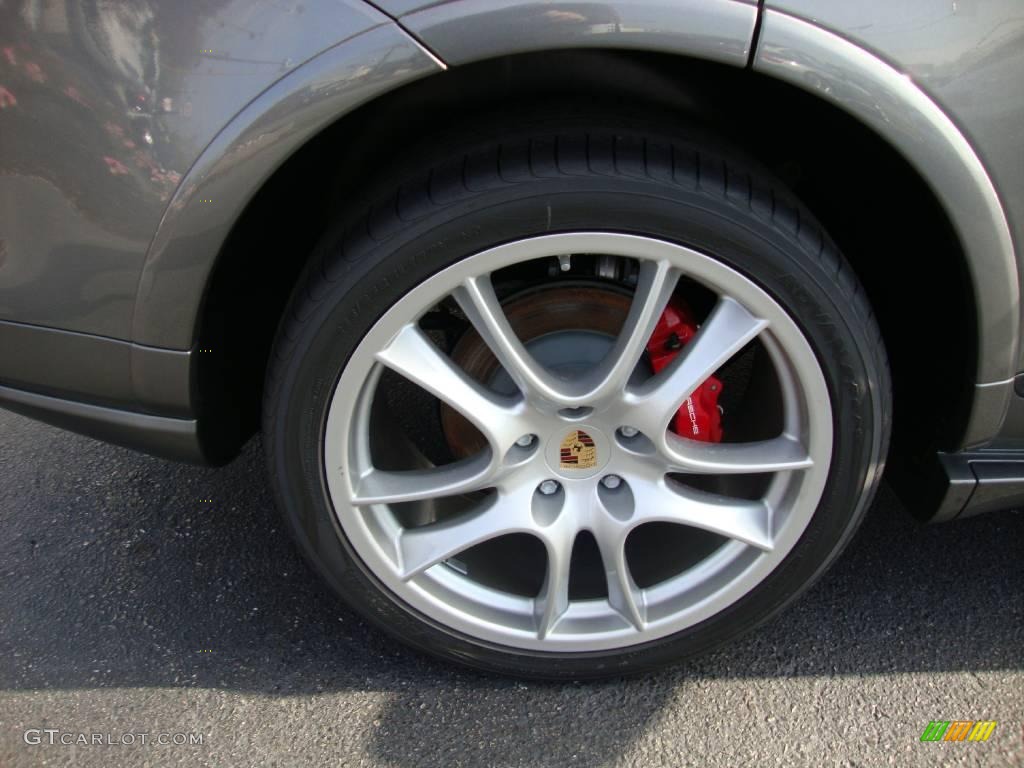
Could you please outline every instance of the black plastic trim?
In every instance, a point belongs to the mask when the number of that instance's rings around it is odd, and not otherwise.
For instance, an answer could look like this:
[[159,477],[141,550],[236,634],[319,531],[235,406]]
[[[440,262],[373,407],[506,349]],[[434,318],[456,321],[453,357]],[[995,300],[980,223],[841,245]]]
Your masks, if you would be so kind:
[[204,453],[198,436],[197,423],[194,419],[183,419],[158,416],[68,400],[0,385],[0,406],[29,417],[95,438],[169,459],[201,464],[212,463]]
[[945,490],[931,520],[936,522],[1024,506],[1024,450],[980,450],[938,455],[939,463],[945,475]]

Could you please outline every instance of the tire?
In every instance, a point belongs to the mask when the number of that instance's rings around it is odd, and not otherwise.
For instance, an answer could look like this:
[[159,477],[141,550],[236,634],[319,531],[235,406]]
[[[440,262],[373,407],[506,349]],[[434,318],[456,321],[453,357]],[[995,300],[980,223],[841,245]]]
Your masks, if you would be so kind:
[[[342,211],[314,253],[279,329],[265,387],[264,443],[277,501],[300,548],[333,589],[365,618],[408,645],[450,661],[503,674],[548,679],[581,679],[633,673],[666,665],[714,648],[772,617],[818,578],[851,538],[875,492],[887,450],[891,415],[890,377],[882,339],[863,289],[835,246],[805,208],[769,174],[729,150],[708,150],[706,142],[594,119],[581,124],[535,122],[519,130],[505,128],[499,139],[476,140],[437,162],[407,164],[381,182],[385,191],[369,209]],[[545,243],[543,235],[589,233],[637,236],[637,248],[683,248],[707,258],[709,273],[747,285],[769,309],[773,301],[789,319],[773,320],[757,360],[774,359],[776,381],[799,388],[809,453],[817,439],[819,452],[809,468],[772,473],[765,483],[794,502],[768,508],[766,531],[789,541],[766,551],[727,534],[717,553],[736,551],[722,578],[745,579],[765,562],[763,573],[726,593],[712,613],[702,616],[684,596],[713,588],[697,581],[666,600],[653,619],[654,591],[620,580],[629,596],[606,601],[633,622],[635,636],[618,627],[588,634],[583,619],[563,610],[566,598],[548,574],[535,601],[537,638],[519,641],[521,596],[508,602],[508,624],[487,625],[487,614],[444,604],[445,584],[463,584],[451,558],[404,582],[381,565],[387,557],[371,552],[380,517],[342,501],[335,486],[360,494],[353,465],[327,466],[337,450],[355,457],[355,437],[333,437],[328,424],[380,424],[369,395],[363,412],[359,366],[373,366],[372,330],[396,313],[411,312],[416,291],[449,274],[444,270],[520,242]],[[640,480],[622,475],[633,497],[627,514],[649,514]],[[598,425],[606,453],[626,455],[622,433]],[[802,343],[813,361],[808,378],[784,371],[800,371]],[[405,544],[417,538],[405,531],[394,546],[407,568]],[[582,480],[563,480],[554,495],[575,493]],[[413,399],[403,399],[394,412],[421,411]],[[486,599],[468,590],[465,605],[482,606]],[[595,477],[587,499],[607,493]],[[618,594],[605,564],[607,595]],[[556,555],[545,554],[545,567],[555,568]]]

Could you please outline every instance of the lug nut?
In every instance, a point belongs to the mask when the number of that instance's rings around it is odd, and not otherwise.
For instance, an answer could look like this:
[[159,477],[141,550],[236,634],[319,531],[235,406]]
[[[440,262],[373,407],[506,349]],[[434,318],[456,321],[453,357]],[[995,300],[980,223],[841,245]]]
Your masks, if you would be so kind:
[[534,441],[534,437],[532,434],[528,434],[521,437],[516,441],[516,445],[523,447],[527,447],[531,445]]
[[637,428],[630,426],[624,426],[619,429],[620,434],[624,437],[630,438],[635,436],[640,432]]
[[618,488],[622,484],[622,480],[618,475],[610,474],[603,477],[601,480],[602,485],[608,489],[611,490]]
[[559,482],[549,479],[540,483],[539,490],[543,495],[554,495],[559,489]]

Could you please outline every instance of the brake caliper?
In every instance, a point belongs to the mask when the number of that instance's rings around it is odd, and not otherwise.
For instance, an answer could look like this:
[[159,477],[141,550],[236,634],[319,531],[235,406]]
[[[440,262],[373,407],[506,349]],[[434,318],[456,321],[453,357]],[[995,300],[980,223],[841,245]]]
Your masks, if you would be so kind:
[[[672,431],[687,438],[708,442],[720,442],[722,438],[721,413],[718,402],[722,387],[722,381],[711,375],[697,388],[678,410],[670,425]],[[673,297],[664,310],[646,346],[654,372],[658,373],[674,359],[685,345],[691,341],[698,331],[698,326],[686,304]]]

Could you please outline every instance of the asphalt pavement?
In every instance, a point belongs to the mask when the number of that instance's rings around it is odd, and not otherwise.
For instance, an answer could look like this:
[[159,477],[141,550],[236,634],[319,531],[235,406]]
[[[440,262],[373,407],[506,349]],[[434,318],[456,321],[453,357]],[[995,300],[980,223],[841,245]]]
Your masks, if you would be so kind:
[[[918,526],[885,487],[856,540],[828,575],[782,617],[720,651],[678,669],[631,679],[584,684],[545,684],[487,677],[414,654],[369,627],[326,590],[301,560],[276,516],[257,439],[229,466],[214,470],[171,463],[79,437],[0,411],[0,766],[228,766],[315,765],[414,768],[462,766],[911,766],[962,765],[1024,766],[1024,514],[1008,512],[936,526]],[[997,720],[987,743],[923,743],[918,739],[930,720]]]

